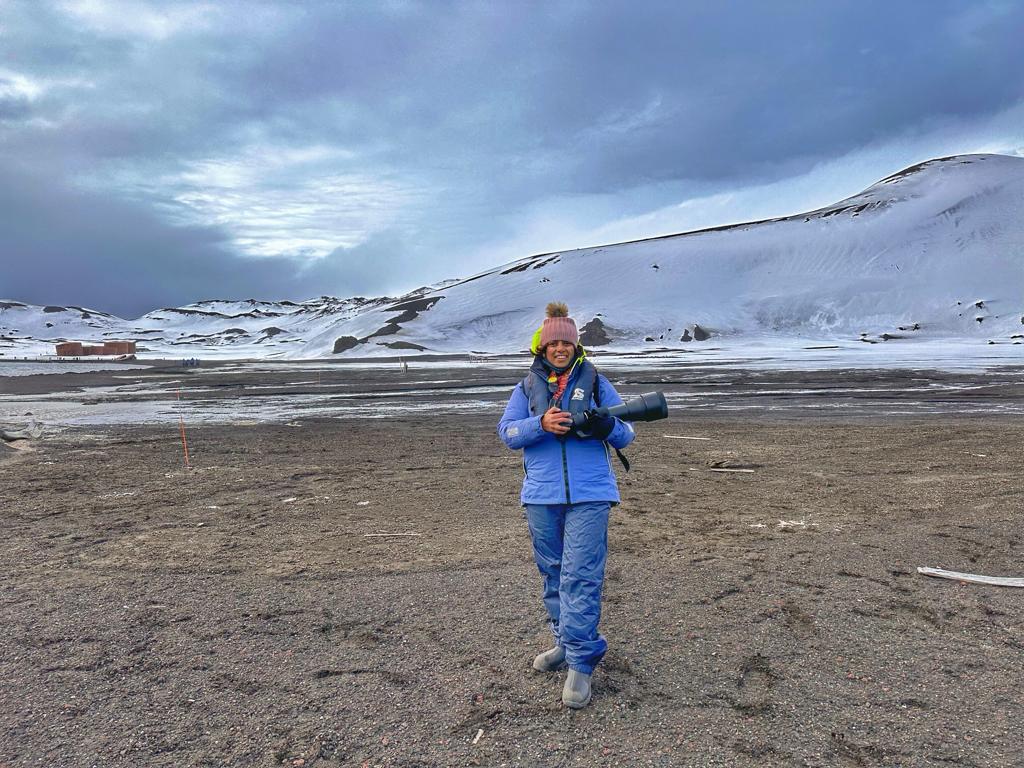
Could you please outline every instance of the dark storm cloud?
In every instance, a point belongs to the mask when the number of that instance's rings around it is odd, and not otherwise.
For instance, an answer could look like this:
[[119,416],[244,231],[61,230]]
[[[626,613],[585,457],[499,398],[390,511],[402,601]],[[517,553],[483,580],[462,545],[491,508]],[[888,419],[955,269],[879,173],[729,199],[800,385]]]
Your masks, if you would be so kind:
[[[280,295],[280,291],[383,292],[484,268],[469,259],[485,243],[518,236],[531,212],[581,196],[613,196],[614,205],[630,215],[705,194],[788,178],[843,154],[946,126],[985,118],[1022,101],[1024,4],[996,2],[565,2],[216,3],[205,6],[140,1],[123,3],[5,5],[0,25],[0,180],[7,200],[0,221],[19,236],[3,245],[0,293],[15,299],[58,301],[46,291],[68,275],[61,300],[128,312],[97,274],[112,267],[138,278],[130,312],[209,295]],[[302,201],[293,216],[315,241],[332,222],[329,210],[311,224],[309,189],[285,171],[219,190],[216,210],[191,202],[209,181],[182,182],[195,164],[213,159],[230,169],[252,160],[238,151],[254,146],[275,153],[321,146],[339,151],[321,173],[352,180],[373,204],[373,221],[357,228],[348,209],[328,257],[304,268],[294,259],[247,261],[239,246],[242,210],[278,207],[293,185]],[[367,191],[367,179],[398,178],[387,194]],[[580,213],[569,232],[602,225]],[[403,268],[378,270],[382,253]],[[62,236],[63,256],[45,243]],[[43,264],[62,270],[43,275]]]
[[342,272],[352,294],[367,297],[387,294],[394,284],[395,275],[408,274],[415,268],[417,260],[425,257],[418,245],[405,239],[400,231],[389,230],[370,236],[365,242],[350,248],[339,248],[326,259],[327,264],[344,264]]
[[[297,104],[326,106],[324,123],[311,120],[310,132],[360,141],[374,134],[395,138],[389,153],[397,162],[458,169],[473,177],[473,169],[506,171],[514,188],[543,182],[548,190],[605,191],[663,179],[731,180],[757,177],[800,157],[809,163],[918,126],[935,117],[970,117],[1007,107],[1024,96],[1016,73],[1024,66],[1024,48],[1013,39],[1024,18],[1024,6],[1003,4],[838,2],[697,4],[603,2],[525,6],[517,4],[423,4],[399,15],[310,14],[296,22],[244,76],[253,88]],[[333,113],[332,100],[352,102]],[[503,180],[478,171],[489,185]]]
[[302,299],[328,292],[348,283],[335,262],[319,262],[303,267],[287,260],[243,258],[230,250],[224,233],[213,227],[169,226],[145,206],[66,188],[59,181],[43,180],[0,167],[5,182],[0,188],[0,206],[4,220],[3,258],[0,273],[0,296],[40,304],[83,305],[131,319],[161,306],[178,306],[205,298],[245,299],[249,298]]

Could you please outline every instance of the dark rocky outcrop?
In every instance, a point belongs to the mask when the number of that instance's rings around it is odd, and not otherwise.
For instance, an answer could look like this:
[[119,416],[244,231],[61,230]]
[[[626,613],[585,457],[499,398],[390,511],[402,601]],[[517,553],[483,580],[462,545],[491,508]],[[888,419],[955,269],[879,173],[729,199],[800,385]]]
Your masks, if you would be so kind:
[[420,313],[428,310],[445,296],[433,296],[400,302],[389,307],[385,311],[401,311],[400,315],[391,319],[383,326],[361,340],[365,341],[376,337],[394,334],[401,330],[401,324],[409,322],[417,317]]
[[690,329],[685,329],[680,339],[681,342],[689,342],[693,340],[693,338],[689,330]]
[[333,354],[337,354],[346,351],[355,347],[362,343],[360,340],[353,336],[342,336],[336,340],[332,352]]
[[580,343],[586,348],[601,346],[608,344],[612,341],[603,323],[599,318],[595,317],[580,329]]
[[442,296],[435,296],[416,299],[398,303],[390,307],[385,311],[402,311],[401,315],[390,320],[389,322],[399,324],[410,321],[416,318],[420,312],[423,312],[428,310],[444,297]]
[[404,350],[427,351],[426,347],[411,342],[403,341],[398,341],[394,342],[382,343],[389,348],[399,350]]
[[424,297],[401,302],[388,307],[386,311],[411,310],[419,312],[428,310],[439,301],[445,297],[439,296]]
[[388,323],[367,336],[360,340],[362,342],[368,341],[370,339],[377,337],[395,334],[401,330],[401,326],[399,324],[392,322]]
[[43,313],[56,313],[65,312],[66,308],[62,306],[58,306],[48,305],[43,308]]
[[529,269],[539,269],[549,264],[553,264],[559,261],[561,254],[557,253],[554,254],[542,254],[530,257],[523,263],[519,263],[502,270],[500,274],[505,275],[519,272],[523,272]]
[[700,326],[695,323],[693,330],[693,336],[694,340],[699,341],[704,341],[710,338],[711,334]]

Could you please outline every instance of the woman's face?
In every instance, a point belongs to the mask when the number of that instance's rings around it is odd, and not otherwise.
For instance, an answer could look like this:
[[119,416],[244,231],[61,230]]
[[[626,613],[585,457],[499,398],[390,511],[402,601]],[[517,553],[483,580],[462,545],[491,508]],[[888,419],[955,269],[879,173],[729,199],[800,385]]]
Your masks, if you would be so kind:
[[575,354],[575,347],[572,343],[561,340],[556,340],[549,343],[545,348],[545,359],[554,366],[559,368],[564,367],[572,360]]

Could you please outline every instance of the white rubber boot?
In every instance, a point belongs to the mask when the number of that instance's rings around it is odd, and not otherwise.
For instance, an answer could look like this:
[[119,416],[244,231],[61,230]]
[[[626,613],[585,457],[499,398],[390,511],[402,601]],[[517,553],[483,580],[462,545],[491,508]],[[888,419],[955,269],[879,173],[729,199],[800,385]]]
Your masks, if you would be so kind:
[[565,706],[574,709],[580,709],[586,707],[590,702],[592,693],[591,688],[591,675],[570,669],[562,693],[562,701]]
[[565,650],[563,646],[557,646],[549,650],[536,656],[533,663],[533,668],[538,671],[543,672],[551,672],[560,670],[566,668],[565,655]]

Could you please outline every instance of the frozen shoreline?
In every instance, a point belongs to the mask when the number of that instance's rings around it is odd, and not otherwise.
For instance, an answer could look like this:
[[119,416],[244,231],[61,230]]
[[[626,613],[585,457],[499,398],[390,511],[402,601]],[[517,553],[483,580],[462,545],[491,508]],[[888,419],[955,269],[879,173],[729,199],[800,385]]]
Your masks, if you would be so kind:
[[133,363],[113,363],[109,361],[86,362],[76,361],[26,361],[4,360],[0,359],[0,378],[8,376],[57,375],[72,373],[89,373],[99,371],[136,370],[149,368],[149,365]]
[[[177,423],[179,417],[192,424],[289,422],[301,419],[387,419],[400,416],[493,413],[496,420],[512,388],[526,370],[525,356],[498,356],[486,359],[410,360],[406,370],[395,361],[265,363],[249,361],[223,363],[203,368],[125,366],[62,376],[47,375],[0,379],[0,420],[16,423],[32,418],[57,427],[104,426]],[[595,356],[597,363],[626,397],[655,389],[664,392],[673,412],[736,414],[785,418],[876,418],[938,415],[1024,414],[1024,368],[1000,358],[968,361],[958,358],[900,360],[901,365],[878,367],[878,355],[856,367],[843,355],[841,365],[826,366],[828,350],[814,350],[816,358],[790,359],[784,368],[778,356],[694,360],[693,355]]]
[[[1017,340],[992,343],[975,338],[906,338],[867,342],[853,339],[777,337],[757,336],[733,337],[723,336],[681,347],[660,347],[654,344],[642,347],[595,348],[588,351],[590,358],[609,371],[654,367],[664,368],[718,366],[780,370],[883,369],[921,369],[951,371],[982,371],[1006,365],[1024,365],[1024,344]],[[200,370],[233,366],[251,370],[333,370],[340,366],[357,370],[399,365],[400,359],[417,368],[509,367],[530,358],[528,352],[452,352],[448,351],[397,353],[393,350],[380,350],[369,356],[347,357],[343,355],[316,358],[246,357],[236,349],[190,350],[188,356],[200,359]],[[43,356],[36,360],[17,360],[0,357],[0,378],[7,376],[68,373],[141,368],[156,365],[179,368],[181,359],[173,356],[144,358],[128,363],[105,361],[64,361]]]

